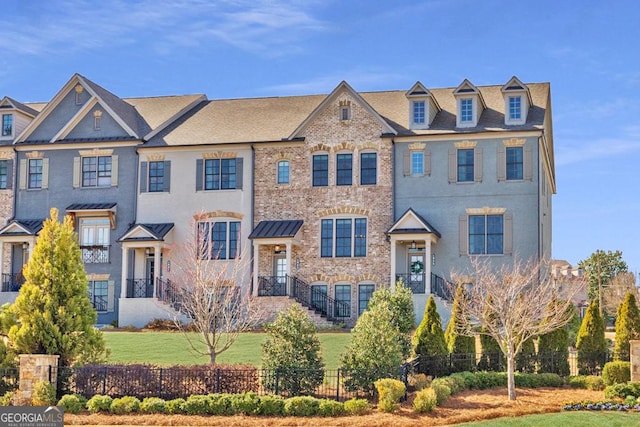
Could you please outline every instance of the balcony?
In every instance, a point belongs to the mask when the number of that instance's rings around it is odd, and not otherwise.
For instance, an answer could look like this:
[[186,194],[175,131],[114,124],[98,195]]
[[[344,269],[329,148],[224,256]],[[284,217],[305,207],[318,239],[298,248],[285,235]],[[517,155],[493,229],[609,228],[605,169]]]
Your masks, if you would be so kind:
[[7,273],[2,273],[2,281],[0,289],[0,292],[18,292],[23,284],[25,283],[25,277],[20,273],[13,273],[15,274]]
[[425,273],[406,273],[402,274],[396,274],[396,281],[401,279],[406,287],[410,289],[413,294],[426,294],[426,277]]
[[143,279],[127,279],[127,287],[126,298],[153,298],[154,292],[154,284],[152,278],[145,278]]
[[81,245],[80,247],[82,255],[82,259],[83,263],[88,264],[93,264],[110,263],[110,245]]

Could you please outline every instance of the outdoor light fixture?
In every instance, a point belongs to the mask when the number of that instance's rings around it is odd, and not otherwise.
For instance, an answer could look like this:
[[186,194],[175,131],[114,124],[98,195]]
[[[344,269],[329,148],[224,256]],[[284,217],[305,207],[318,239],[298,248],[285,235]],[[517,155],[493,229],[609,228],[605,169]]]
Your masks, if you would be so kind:
[[411,249],[416,249],[416,243],[417,242],[413,241],[411,243]]
[[27,250],[29,246],[30,245],[26,242],[23,242],[22,245],[23,250]]
[[280,246],[281,245],[277,244],[275,246],[275,252],[279,252],[280,250]]
[[150,254],[150,248],[145,248],[145,252],[146,256],[149,256]]

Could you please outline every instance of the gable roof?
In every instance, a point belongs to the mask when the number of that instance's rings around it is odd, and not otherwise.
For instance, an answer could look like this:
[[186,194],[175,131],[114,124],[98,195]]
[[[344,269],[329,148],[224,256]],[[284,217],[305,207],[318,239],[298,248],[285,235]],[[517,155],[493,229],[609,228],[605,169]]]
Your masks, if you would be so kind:
[[118,240],[119,242],[128,241],[163,241],[167,235],[174,227],[174,223],[141,223],[139,224],[135,224]]
[[0,235],[36,235],[40,232],[43,227],[44,219],[27,219],[21,220],[15,219],[10,221],[7,225],[0,230]]
[[17,101],[12,98],[5,96],[0,102],[0,108],[5,107],[14,108],[19,111],[29,116],[34,117],[38,114],[37,110]]
[[433,234],[440,238],[441,234],[425,219],[411,208],[409,208],[400,217],[387,232],[387,234],[409,234],[426,233]]

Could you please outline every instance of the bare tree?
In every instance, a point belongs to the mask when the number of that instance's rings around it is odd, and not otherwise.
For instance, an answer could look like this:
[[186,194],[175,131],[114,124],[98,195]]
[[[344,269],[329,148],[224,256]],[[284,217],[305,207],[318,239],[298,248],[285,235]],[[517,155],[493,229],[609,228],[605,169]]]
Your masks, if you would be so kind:
[[516,356],[522,349],[523,344],[529,339],[551,332],[567,324],[570,318],[571,291],[566,289],[562,299],[558,298],[555,285],[543,263],[531,261],[525,262],[516,259],[511,263],[497,264],[495,258],[486,258],[472,257],[471,262],[471,270],[467,274],[453,273],[452,277],[457,284],[465,286],[468,294],[462,305],[464,315],[459,317],[461,324],[458,325],[463,334],[471,336],[477,333],[477,323],[481,324],[483,332],[496,340],[507,361],[508,387],[508,400],[516,400],[514,372]]
[[[179,314],[174,314],[174,320],[177,326],[184,334],[193,350],[200,355],[208,355],[211,364],[215,364],[217,356],[231,347],[237,339],[240,333],[254,329],[263,319],[262,311],[257,300],[252,296],[248,285],[250,260],[246,250],[239,252],[225,247],[214,249],[211,229],[207,223],[197,221],[200,216],[196,216],[192,229],[192,235],[184,242],[171,250],[171,270],[168,274],[174,306]],[[196,330],[198,339],[193,337],[187,330]],[[206,350],[202,350],[198,343],[204,344]],[[236,240],[240,243],[240,235]]]
[[630,292],[635,296],[636,300],[640,300],[640,295],[636,286],[635,274],[629,272],[620,272],[610,282],[608,286],[604,289],[602,295],[604,312],[609,316],[614,315],[617,313],[618,306],[623,302],[628,292]]

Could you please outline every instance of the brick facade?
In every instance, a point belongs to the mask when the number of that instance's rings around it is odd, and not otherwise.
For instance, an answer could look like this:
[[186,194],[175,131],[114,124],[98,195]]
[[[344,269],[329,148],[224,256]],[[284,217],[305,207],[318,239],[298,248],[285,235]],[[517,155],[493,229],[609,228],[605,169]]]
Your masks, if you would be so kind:
[[[14,198],[14,189],[0,189],[0,229],[4,227],[13,216]],[[4,245],[3,258],[1,261],[3,263],[3,267],[2,271],[6,272],[10,271],[10,266],[11,258],[9,248],[10,250],[10,245]],[[9,160],[13,162],[15,157],[15,154],[12,149],[2,149],[0,152],[0,160]],[[7,179],[13,181],[13,175]],[[12,168],[15,174],[15,167]]]

